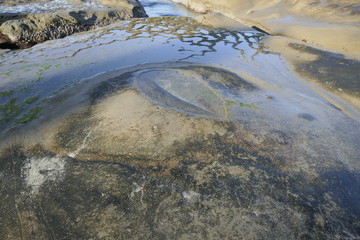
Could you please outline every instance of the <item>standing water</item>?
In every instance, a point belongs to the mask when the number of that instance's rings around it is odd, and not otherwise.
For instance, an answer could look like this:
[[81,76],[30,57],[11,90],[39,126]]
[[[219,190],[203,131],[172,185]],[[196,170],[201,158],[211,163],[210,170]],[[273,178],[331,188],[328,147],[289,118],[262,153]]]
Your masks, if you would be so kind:
[[[168,1],[150,1],[141,1],[150,18],[135,18],[59,39],[44,42],[23,50],[3,50],[0,54],[0,137],[1,141],[0,162],[0,229],[5,239],[243,239],[355,239],[360,236],[359,221],[360,149],[360,128],[357,111],[331,91],[305,79],[277,52],[265,45],[266,34],[249,28],[217,28],[202,24],[196,20],[196,14]],[[360,64],[356,61],[297,42],[292,48],[300,59],[305,56],[309,59],[296,66],[306,73],[322,74],[330,81],[333,74],[326,66],[325,61],[335,69],[346,66],[349,70],[341,76],[350,79]],[[313,71],[309,66],[323,66],[319,71]],[[220,17],[215,14],[207,14],[205,18]]]
[[181,4],[174,3],[173,1],[169,0],[142,0],[141,2],[144,7],[145,10],[149,17],[173,16],[185,16],[192,17],[200,15],[200,14],[190,10],[183,5]]

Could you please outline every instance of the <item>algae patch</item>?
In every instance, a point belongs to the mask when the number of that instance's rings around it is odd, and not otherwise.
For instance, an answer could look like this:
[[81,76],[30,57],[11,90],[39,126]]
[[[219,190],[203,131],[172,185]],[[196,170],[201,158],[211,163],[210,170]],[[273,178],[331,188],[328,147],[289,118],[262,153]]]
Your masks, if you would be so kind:
[[27,98],[26,100],[25,98],[24,104],[31,104],[38,100],[39,99],[39,95],[36,96]]
[[8,102],[2,105],[0,105],[0,111],[1,113],[0,122],[8,121],[11,118],[17,115],[22,111],[23,107],[23,105],[21,104],[16,104],[17,98],[11,98]]
[[38,75],[42,75],[44,72],[52,67],[51,65],[44,65],[42,66],[41,66],[39,70],[37,72]]
[[31,105],[38,101],[40,97],[39,95],[35,96],[26,98],[23,102],[19,103],[16,102],[18,102],[18,98],[12,98],[8,100],[5,104],[0,105],[0,111],[1,115],[0,119],[0,123],[6,122],[12,119],[15,119],[15,123],[19,123],[24,124],[36,119],[41,110],[41,107],[39,106],[40,102],[33,107],[31,108],[23,115],[18,119],[16,119],[22,111],[26,108],[27,105]]
[[28,123],[37,118],[42,108],[40,106],[36,106],[32,108],[28,111],[28,112],[21,116],[21,118],[15,121],[15,123],[24,124]]
[[258,107],[254,104],[248,104],[240,102],[236,102],[231,100],[227,100],[224,102],[224,106],[227,107],[232,106],[230,105],[235,105],[241,107],[243,107],[251,109],[259,110],[260,108]]
[[13,90],[9,90],[7,91],[0,91],[0,97],[5,97],[13,95],[15,91]]

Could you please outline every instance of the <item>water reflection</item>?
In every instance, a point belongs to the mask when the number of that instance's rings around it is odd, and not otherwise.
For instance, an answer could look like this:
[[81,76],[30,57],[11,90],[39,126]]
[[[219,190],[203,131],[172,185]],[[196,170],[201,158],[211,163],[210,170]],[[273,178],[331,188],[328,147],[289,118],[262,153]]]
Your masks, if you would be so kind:
[[[188,43],[188,46],[193,46],[200,47],[200,53],[193,53],[182,59],[185,60],[197,56],[205,56],[206,53],[217,51],[217,46],[221,44],[230,45],[235,50],[239,51],[244,56],[245,52],[243,44],[244,43],[253,50],[256,50],[255,55],[261,52],[266,52],[265,48],[259,43],[264,34],[256,31],[249,31],[243,32],[239,31],[217,30],[199,24],[191,18],[175,17],[162,17],[164,18],[152,19],[140,19],[130,22],[126,31],[126,32],[130,34],[126,39],[143,38],[151,38],[153,41],[157,36],[161,36],[167,38],[167,42],[172,39],[177,39],[184,43]],[[182,48],[178,51],[193,51]]]
[[[1,57],[0,71],[2,76],[0,102],[0,119],[4,118],[2,123],[18,121],[21,114],[27,115],[24,121],[33,119],[39,111],[39,106],[50,97],[76,84],[83,79],[93,76],[102,72],[147,62],[176,61],[198,61],[202,59],[208,61],[222,62],[218,58],[224,56],[233,62],[242,61],[251,62],[258,53],[267,53],[260,42],[264,34],[256,31],[237,32],[211,28],[202,25],[187,17],[169,17],[134,19],[125,23],[115,24],[96,31],[72,36],[62,39],[47,42],[22,51],[2,52]],[[35,99],[28,104],[24,103],[28,98]]]
[[[230,46],[244,56],[246,51],[253,50],[251,55],[257,55],[259,52],[264,53],[269,53],[260,43],[264,34],[256,31],[231,31],[218,29],[218,30],[202,25],[190,18],[184,17],[171,17],[166,17],[139,19],[130,20],[127,24],[113,25],[102,30],[82,35],[68,37],[63,40],[46,42],[41,46],[16,52],[8,52],[4,51],[0,54],[0,58],[4,60],[0,64],[0,66],[34,62],[33,57],[41,58],[37,60],[53,60],[73,57],[83,50],[93,48],[104,45],[109,45],[116,42],[123,42],[135,39],[149,39],[152,41],[162,41],[163,44],[167,44],[174,40],[178,40],[190,47],[195,46],[190,51],[196,51],[201,53],[189,54],[186,59],[196,56],[203,56],[209,52],[214,52],[225,45]],[[22,53],[32,54],[33,58],[23,58]],[[182,45],[177,43],[180,51],[186,51]],[[47,47],[52,47],[50,52]]]
[[149,17],[173,16],[185,16],[192,17],[200,15],[202,15],[189,9],[184,6],[185,5],[175,3],[171,0],[141,0],[141,3]]

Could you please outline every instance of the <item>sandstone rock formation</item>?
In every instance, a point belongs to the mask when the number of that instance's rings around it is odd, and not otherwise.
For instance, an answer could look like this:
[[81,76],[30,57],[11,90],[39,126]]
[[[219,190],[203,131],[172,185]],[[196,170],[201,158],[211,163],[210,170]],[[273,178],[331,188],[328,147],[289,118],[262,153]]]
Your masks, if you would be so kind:
[[360,45],[358,40],[360,36],[359,21],[360,6],[358,0],[338,1],[331,0],[327,1],[315,1],[311,0],[293,1],[274,1],[258,0],[254,1],[244,0],[226,0],[222,1],[212,0],[173,0],[180,3],[196,11],[205,13],[212,12],[218,12],[246,24],[250,26],[254,26],[276,36],[283,36],[313,44],[342,52],[360,54]]

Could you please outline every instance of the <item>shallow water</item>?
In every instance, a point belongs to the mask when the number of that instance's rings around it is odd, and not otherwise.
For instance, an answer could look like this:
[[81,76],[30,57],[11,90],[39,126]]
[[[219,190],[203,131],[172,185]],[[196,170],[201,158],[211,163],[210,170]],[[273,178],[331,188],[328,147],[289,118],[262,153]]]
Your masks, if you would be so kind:
[[[254,74],[258,71],[259,64],[269,58],[277,59],[279,66],[283,65],[277,55],[261,54],[262,49],[257,43],[262,34],[255,31],[243,32],[231,32],[222,30],[216,31],[200,27],[193,20],[186,18],[169,18],[134,20],[124,24],[122,23],[97,31],[71,36],[64,39],[51,41],[35,46],[33,48],[21,51],[12,51],[1,55],[2,61],[0,67],[2,74],[2,80],[0,84],[3,92],[10,91],[14,93],[1,99],[1,104],[6,103],[10,99],[17,98],[17,105],[28,97],[39,96],[37,103],[69,87],[95,75],[109,71],[138,64],[168,61],[181,61],[210,63],[215,64],[219,62],[223,67],[244,69],[243,72]],[[259,63],[253,60],[259,58]],[[275,60],[270,60],[275,64]]]
[[14,6],[8,6],[0,5],[0,14],[5,13],[46,13],[53,12],[62,11],[70,9],[75,10],[98,9],[102,8],[102,9],[106,8],[104,6],[94,2],[85,1],[80,3],[70,2],[66,0],[51,0],[53,1],[41,2],[31,3],[31,2],[27,4],[18,4]]
[[0,229],[8,239],[32,237],[39,239],[87,239],[91,238],[126,239],[224,239],[251,238],[258,239],[355,238],[359,236],[359,195],[356,190],[360,183],[359,147],[360,125],[354,116],[345,111],[334,97],[325,98],[309,83],[290,70],[279,54],[271,52],[261,44],[264,34],[256,31],[231,31],[203,26],[188,17],[161,17],[126,21],[89,32],[43,43],[22,51],[2,51],[0,58],[1,143],[4,147],[0,153],[0,199],[3,204],[0,208]]
[[192,17],[200,15],[200,14],[193,11],[192,11],[181,4],[177,4],[173,2],[170,0],[142,0],[141,3],[144,7],[145,10],[149,17],[173,16],[185,16]]

